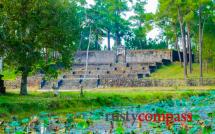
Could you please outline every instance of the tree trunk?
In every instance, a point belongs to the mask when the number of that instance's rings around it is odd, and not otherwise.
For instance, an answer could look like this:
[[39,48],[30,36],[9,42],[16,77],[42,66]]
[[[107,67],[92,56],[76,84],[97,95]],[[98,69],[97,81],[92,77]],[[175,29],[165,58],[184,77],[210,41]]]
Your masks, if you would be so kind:
[[140,39],[139,40],[139,46],[141,47],[137,48],[134,49],[138,49],[141,48],[143,51],[143,46]]
[[203,69],[202,64],[203,66],[202,61],[202,45],[203,47],[202,41],[202,37],[203,39],[202,34],[203,34],[202,31],[202,8],[200,5],[199,10],[199,56],[200,70],[200,83],[202,86],[203,82]]
[[107,34],[108,44],[108,50],[110,51],[111,50],[110,41],[110,31],[109,29]]
[[207,59],[205,63],[207,74],[208,72],[208,64],[209,64]]
[[46,46],[45,51],[45,62],[47,65],[48,61],[48,48]]
[[183,66],[181,57],[180,50],[178,43],[178,37],[176,35],[176,42],[175,43],[178,54],[179,59],[181,66],[182,68]]
[[166,37],[166,44],[168,47],[169,43],[168,41],[170,40]]
[[[188,55],[186,54],[188,54],[187,41],[185,40],[187,40],[185,28],[185,24],[183,22],[182,26],[183,24],[183,35],[184,37],[183,38],[185,46],[185,58],[186,68],[188,64]],[[186,69],[187,71],[187,68]]]
[[120,44],[120,38],[119,33],[120,32],[116,31],[116,46],[119,46]]
[[191,75],[192,73],[192,49],[191,44],[190,31],[190,23],[187,23],[187,35],[188,33],[187,38],[187,44],[189,52],[189,71]]
[[88,69],[88,64],[89,54],[89,50],[91,42],[91,33],[92,35],[91,26],[90,29],[89,40],[87,48],[86,61],[85,72],[84,77],[81,83],[80,88],[81,88],[80,95],[81,96],[83,97],[84,95],[83,91],[83,87],[82,83],[83,83],[86,77]]
[[174,24],[174,30],[176,39],[175,42],[175,47],[178,53],[179,60],[181,65],[182,68],[183,66],[180,52],[180,48],[178,42],[177,28],[176,24],[175,26]]
[[22,74],[21,80],[21,84],[20,95],[27,95],[28,94],[27,91],[27,82],[28,72],[27,71],[23,71]]
[[186,81],[187,77],[187,53],[186,46],[185,35],[184,31],[183,18],[181,14],[181,10],[179,6],[178,9],[178,17],[180,25],[180,27],[182,38],[183,52],[183,57],[184,71],[184,78]]
[[3,57],[0,57],[0,73],[3,72]]
[[[117,48],[121,43],[120,42],[120,37],[119,33],[120,27],[119,26],[119,22],[115,22],[115,26],[116,32],[115,30],[116,34],[115,32],[116,36],[115,34],[116,38],[116,44]],[[119,17],[120,15],[120,9],[117,8],[116,11],[116,17]]]
[[80,96],[83,97],[84,95],[83,90],[83,86],[82,83],[80,88],[81,88]]
[[78,50],[82,50],[82,39],[83,41],[82,31],[80,35],[81,37],[80,38],[80,42]]
[[96,32],[96,40],[95,41],[96,49],[99,50],[99,46],[98,39],[99,38],[98,35],[98,29]]
[[214,60],[212,64],[213,68],[213,71],[215,71],[215,65]]

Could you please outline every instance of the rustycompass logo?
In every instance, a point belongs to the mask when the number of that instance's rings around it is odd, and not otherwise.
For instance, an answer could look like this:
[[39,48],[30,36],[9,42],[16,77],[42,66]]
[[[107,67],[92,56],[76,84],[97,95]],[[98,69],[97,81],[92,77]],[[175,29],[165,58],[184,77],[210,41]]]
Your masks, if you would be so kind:
[[124,113],[116,113],[106,114],[106,121],[125,121],[133,123],[131,124],[133,125],[135,121],[142,122],[165,122],[167,126],[175,122],[192,122],[192,113],[173,114],[171,113],[160,114],[144,113],[131,113],[128,112]]

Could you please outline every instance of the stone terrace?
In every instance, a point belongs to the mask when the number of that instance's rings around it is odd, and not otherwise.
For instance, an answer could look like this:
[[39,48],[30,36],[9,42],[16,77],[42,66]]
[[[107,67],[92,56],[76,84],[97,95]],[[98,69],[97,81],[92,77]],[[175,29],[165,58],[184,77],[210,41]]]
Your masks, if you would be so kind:
[[[137,80],[142,79],[145,77],[149,77],[151,73],[152,73],[157,69],[164,64],[170,64],[172,61],[172,51],[168,50],[142,50],[134,51],[130,50],[126,51],[126,50],[123,46],[119,46],[116,51],[89,51],[88,55],[87,66],[86,68],[86,63],[87,51],[78,51],[75,57],[75,62],[70,72],[65,73],[59,78],[57,88],[67,90],[72,89],[80,89],[80,86],[83,86],[85,88],[95,88],[104,86],[102,81],[121,79],[135,79]],[[52,88],[53,82],[46,82],[40,87],[43,89],[48,89]],[[121,83],[121,86],[126,86],[126,83]]]

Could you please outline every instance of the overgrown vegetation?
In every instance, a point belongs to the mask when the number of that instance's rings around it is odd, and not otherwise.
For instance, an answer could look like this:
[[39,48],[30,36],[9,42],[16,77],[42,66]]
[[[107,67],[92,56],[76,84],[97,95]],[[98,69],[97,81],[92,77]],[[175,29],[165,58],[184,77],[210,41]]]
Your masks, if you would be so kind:
[[58,97],[54,97],[53,92],[47,92],[43,93],[39,92],[33,92],[28,96],[21,96],[15,92],[11,92],[5,95],[0,97],[0,118],[9,119],[12,115],[17,116],[21,118],[29,116],[33,114],[37,114],[42,111],[46,111],[51,113],[60,115],[64,114],[77,112],[84,111],[90,111],[97,108],[109,106],[123,106],[143,104],[156,102],[162,100],[170,99],[175,98],[187,98],[193,95],[204,95],[207,93],[203,90],[168,90],[170,91],[145,90],[140,88],[136,90],[134,87],[130,89],[124,89],[117,91],[117,89],[111,90],[105,92],[101,92],[97,90],[96,91],[86,92],[84,97],[80,97],[78,92],[62,92]]

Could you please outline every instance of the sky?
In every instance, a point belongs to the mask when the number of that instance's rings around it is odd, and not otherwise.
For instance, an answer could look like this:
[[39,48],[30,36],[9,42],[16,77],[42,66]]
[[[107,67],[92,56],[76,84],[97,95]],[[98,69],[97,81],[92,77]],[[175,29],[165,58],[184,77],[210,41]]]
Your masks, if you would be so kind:
[[[148,0],[147,5],[146,3],[145,9],[147,13],[155,13],[157,8],[158,2],[158,0]],[[151,38],[153,39],[157,37],[160,33],[160,32],[159,28],[154,27],[149,33],[148,31],[147,38]],[[125,17],[128,18],[128,17],[133,15],[133,12],[127,12]],[[86,0],[90,5],[94,5],[94,0]],[[107,44],[107,38],[103,38],[103,40],[102,44],[105,45]],[[111,46],[115,45],[114,44],[114,40],[112,38],[111,40]],[[134,2],[137,0],[133,0]],[[131,6],[131,2],[129,5]],[[122,43],[123,45],[123,42]]]

